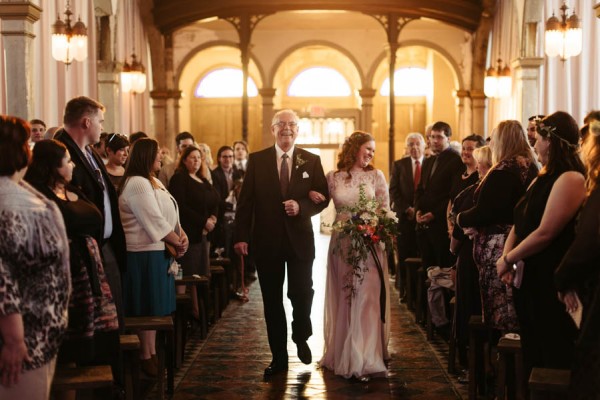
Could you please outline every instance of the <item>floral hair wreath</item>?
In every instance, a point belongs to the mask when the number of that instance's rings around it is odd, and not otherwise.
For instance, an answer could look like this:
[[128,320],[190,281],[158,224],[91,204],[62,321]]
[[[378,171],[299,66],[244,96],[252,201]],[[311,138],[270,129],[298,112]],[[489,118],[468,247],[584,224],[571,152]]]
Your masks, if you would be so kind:
[[594,120],[590,122],[589,127],[589,131],[592,135],[596,136],[600,136],[600,121],[598,120]]
[[574,149],[578,149],[578,144],[574,144],[560,136],[556,133],[557,129],[556,127],[550,125],[546,125],[540,121],[536,120],[536,130],[542,137],[547,138],[553,136],[563,143],[569,148]]

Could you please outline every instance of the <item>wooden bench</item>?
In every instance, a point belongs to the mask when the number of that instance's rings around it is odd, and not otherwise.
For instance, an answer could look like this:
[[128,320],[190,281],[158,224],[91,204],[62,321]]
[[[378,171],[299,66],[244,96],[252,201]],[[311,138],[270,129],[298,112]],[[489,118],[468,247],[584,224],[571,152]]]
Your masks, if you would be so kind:
[[508,399],[514,399],[523,400],[527,398],[524,377],[523,363],[521,347],[521,343],[519,339],[509,339],[502,337],[499,341],[497,346],[498,356],[497,391],[499,399],[503,399],[508,395]]
[[182,364],[187,338],[187,323],[191,318],[192,300],[190,294],[185,293],[176,295],[176,312],[174,313],[175,345],[175,368],[180,368]]
[[417,283],[417,271],[421,266],[422,262],[422,258],[407,258],[404,262],[406,269],[406,300],[407,308],[412,311],[415,311],[416,307]]
[[219,258],[210,258],[210,266],[218,266],[223,267],[225,273],[225,277],[226,281],[225,284],[226,292],[225,290],[226,295],[224,299],[225,301],[225,305],[227,305],[229,301],[229,296],[235,293],[239,285],[238,272],[235,265],[230,258],[224,257]]
[[123,369],[126,400],[135,400],[140,398],[140,374],[141,370],[139,357],[140,343],[139,339],[137,335],[120,335],[120,349],[123,355],[124,367]]
[[428,309],[429,311],[427,296],[427,274],[426,270],[422,267],[417,269],[416,274],[417,280],[416,284],[415,313],[415,322],[419,324],[427,324]]
[[216,266],[210,265],[211,279],[211,284],[213,292],[213,298],[214,318],[215,322],[220,318],[228,301],[227,286],[225,272],[224,268],[221,266]]
[[533,368],[529,380],[530,400],[551,400],[568,399],[568,390],[570,383],[571,370],[537,368]]
[[181,279],[177,279],[175,282],[176,285],[184,285],[197,293],[200,323],[200,335],[201,339],[205,339],[207,337],[208,325],[208,306],[210,294],[210,279],[205,276],[185,276]]
[[172,395],[174,388],[174,346],[173,333],[174,327],[172,317],[168,316],[164,317],[155,316],[151,317],[125,317],[125,330],[135,333],[142,331],[152,330],[156,330],[156,346],[158,362],[158,393],[160,399],[164,399],[165,391],[165,386],[164,371],[166,365],[167,373],[167,392]]
[[113,386],[113,377],[111,367],[107,365],[83,367],[58,367],[55,372],[52,384],[52,392],[55,393],[61,392],[76,391],[79,399],[93,399],[93,389],[107,388]]
[[469,366],[469,400],[478,399],[478,395],[485,395],[485,377],[484,354],[484,344],[488,337],[488,327],[483,323],[483,319],[481,315],[471,315],[469,322],[469,348],[468,352]]
[[448,365],[447,369],[449,373],[454,374],[456,371],[456,352],[457,342],[455,329],[456,325],[456,296],[453,296],[449,301],[451,320],[452,328],[451,333],[449,339],[449,346]]

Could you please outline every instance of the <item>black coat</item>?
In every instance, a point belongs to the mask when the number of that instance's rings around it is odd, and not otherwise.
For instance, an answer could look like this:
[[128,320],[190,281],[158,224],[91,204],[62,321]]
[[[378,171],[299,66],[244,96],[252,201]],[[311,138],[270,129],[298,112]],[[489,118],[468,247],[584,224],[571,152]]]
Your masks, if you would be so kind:
[[412,166],[412,157],[405,157],[393,163],[389,189],[390,194],[390,198],[393,204],[393,209],[401,222],[406,219],[405,211],[409,208],[414,206],[415,191],[414,188],[414,180]]
[[[104,192],[97,178],[96,173],[79,147],[64,129],[61,129],[56,133],[55,138],[66,146],[75,165],[72,178],[71,184],[79,189],[102,213],[104,222]],[[93,150],[92,155],[103,177],[110,201],[113,226],[112,234],[109,240],[115,254],[120,270],[124,272],[126,265],[126,250],[125,237],[119,213],[118,198],[116,191],[110,180],[102,160]]]
[[[319,157],[305,150],[296,147],[293,154],[291,175],[288,194],[285,199],[281,193],[277,162],[276,150],[274,146],[250,155],[237,207],[234,238],[234,242],[245,242],[251,244],[250,252],[258,259],[269,258],[275,250],[282,247],[283,240],[286,235],[297,258],[311,261],[315,255],[314,238],[311,217],[319,213],[327,206],[329,198],[328,186]],[[289,199],[297,201],[300,207],[300,214],[293,217],[287,216],[282,202]],[[308,196],[310,190],[318,191],[325,196],[328,200],[317,205],[312,202]],[[305,163],[298,165],[300,159]]]

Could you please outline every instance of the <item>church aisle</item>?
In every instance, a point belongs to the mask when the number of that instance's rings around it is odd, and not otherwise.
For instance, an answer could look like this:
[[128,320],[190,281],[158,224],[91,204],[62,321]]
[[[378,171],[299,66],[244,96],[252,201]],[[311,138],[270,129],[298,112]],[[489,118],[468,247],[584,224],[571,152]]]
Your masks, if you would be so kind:
[[[188,348],[186,358],[192,358],[193,362],[185,364],[177,376],[174,400],[207,399],[350,399],[360,398],[371,399],[460,399],[433,350],[426,340],[421,329],[414,324],[412,316],[403,305],[398,304],[396,290],[392,294],[392,333],[389,347],[392,358],[389,367],[389,378],[373,379],[367,383],[338,377],[328,371],[319,369],[316,363],[322,354],[323,335],[322,330],[326,251],[330,236],[316,235],[317,255],[313,274],[315,294],[312,316],[314,334],[308,342],[313,354],[313,364],[303,365],[297,358],[295,344],[289,338],[288,351],[290,356],[288,373],[278,375],[268,381],[263,381],[263,370],[271,361],[262,309],[262,301],[258,281],[251,286],[248,304],[232,301],[218,323],[211,331],[206,341],[197,343],[196,348]],[[286,298],[286,314],[291,317],[291,307]]]

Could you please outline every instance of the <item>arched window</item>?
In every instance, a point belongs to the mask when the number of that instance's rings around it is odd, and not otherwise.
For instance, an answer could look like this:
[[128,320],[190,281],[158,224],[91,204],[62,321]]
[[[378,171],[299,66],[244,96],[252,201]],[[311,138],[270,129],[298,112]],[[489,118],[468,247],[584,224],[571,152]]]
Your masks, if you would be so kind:
[[297,97],[346,97],[351,95],[351,89],[348,82],[339,72],[334,69],[326,67],[312,67],[300,72],[292,81],[288,89],[288,96]]
[[[423,68],[410,67],[406,68],[397,69],[394,75],[394,88],[395,96],[404,96],[408,97],[415,96],[426,96],[430,94],[432,89],[432,80],[431,73],[427,70]],[[389,96],[390,91],[389,86],[389,76],[383,83],[380,89],[380,94],[383,96]]]
[[[199,83],[194,93],[195,97],[200,98],[215,98],[242,97],[243,79],[243,75],[241,69],[231,68],[221,68],[212,71],[205,75]],[[247,89],[249,97],[255,97],[259,94],[257,88],[252,78],[248,77],[248,82]]]

